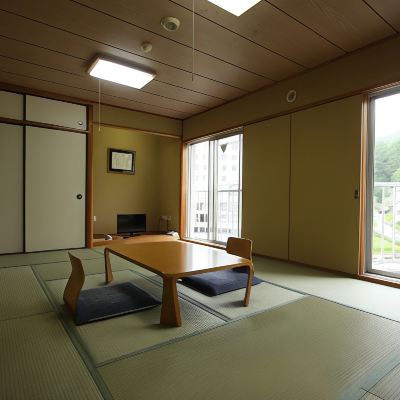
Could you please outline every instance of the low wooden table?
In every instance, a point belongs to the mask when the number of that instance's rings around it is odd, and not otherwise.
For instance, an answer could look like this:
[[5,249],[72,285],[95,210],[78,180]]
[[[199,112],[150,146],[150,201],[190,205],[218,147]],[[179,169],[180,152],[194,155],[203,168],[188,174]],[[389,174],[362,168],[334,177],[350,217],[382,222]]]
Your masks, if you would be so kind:
[[231,269],[237,267],[248,267],[248,279],[244,302],[244,307],[249,304],[250,295],[254,271],[252,261],[226,253],[226,251],[202,245],[177,240],[177,241],[139,243],[129,244],[117,244],[106,247],[104,252],[105,258],[106,284],[113,280],[109,254],[111,253],[151,271],[163,278],[163,291],[160,324],[175,326],[181,326],[181,319],[177,288],[177,279],[187,276],[220,270]]

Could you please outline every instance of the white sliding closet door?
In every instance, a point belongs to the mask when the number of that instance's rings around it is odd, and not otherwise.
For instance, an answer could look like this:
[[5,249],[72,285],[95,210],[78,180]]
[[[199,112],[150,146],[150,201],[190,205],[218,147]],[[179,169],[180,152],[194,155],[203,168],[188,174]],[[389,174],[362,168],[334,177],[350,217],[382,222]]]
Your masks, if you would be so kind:
[[26,127],[26,179],[25,212],[26,223],[25,234],[25,244],[27,252],[36,251],[85,247],[85,223],[86,135],[82,134],[34,127]]
[[0,124],[0,185],[1,189],[0,204],[0,254],[22,252],[23,250],[23,127],[14,125]]

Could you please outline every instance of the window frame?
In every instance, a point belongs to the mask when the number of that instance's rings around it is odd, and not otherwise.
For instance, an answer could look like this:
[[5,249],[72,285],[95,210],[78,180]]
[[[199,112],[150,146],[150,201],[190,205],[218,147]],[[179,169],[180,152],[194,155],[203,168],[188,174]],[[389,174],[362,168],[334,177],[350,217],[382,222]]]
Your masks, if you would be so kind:
[[[228,137],[239,136],[239,144],[237,170],[239,179],[237,191],[231,190],[238,193],[238,236],[241,237],[242,221],[242,208],[243,186],[242,172],[243,160],[243,127],[239,127],[234,129],[217,134],[186,142],[184,146],[183,160],[185,168],[182,171],[182,180],[184,184],[185,193],[182,193],[182,208],[181,210],[183,223],[180,225],[185,239],[219,245],[225,245],[226,241],[217,240],[218,221],[215,220],[218,213],[217,195],[218,191],[218,174],[213,172],[218,170],[218,146],[215,144],[220,140]],[[207,239],[192,237],[190,236],[191,220],[191,205],[192,201],[191,180],[191,169],[192,145],[198,144],[204,142],[208,142],[208,210],[206,206],[202,211],[208,211],[208,216],[205,220],[207,224]]]
[[374,186],[375,160],[375,100],[397,94],[400,94],[400,86],[396,86],[381,91],[369,94],[367,102],[368,106],[367,127],[366,149],[365,186],[365,215],[363,216],[364,222],[364,236],[363,240],[364,244],[363,255],[363,262],[361,266],[361,273],[379,276],[383,278],[391,278],[400,279],[400,274],[378,269],[373,267],[372,251],[373,245],[372,237],[373,227],[373,208]]

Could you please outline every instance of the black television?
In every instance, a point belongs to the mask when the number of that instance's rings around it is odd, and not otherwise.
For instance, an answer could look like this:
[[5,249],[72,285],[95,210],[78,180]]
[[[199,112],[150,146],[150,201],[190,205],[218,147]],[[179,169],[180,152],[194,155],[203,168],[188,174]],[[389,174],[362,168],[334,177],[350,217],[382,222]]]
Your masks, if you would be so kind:
[[140,234],[146,232],[146,214],[117,214],[117,233],[120,234],[127,235],[131,236]]

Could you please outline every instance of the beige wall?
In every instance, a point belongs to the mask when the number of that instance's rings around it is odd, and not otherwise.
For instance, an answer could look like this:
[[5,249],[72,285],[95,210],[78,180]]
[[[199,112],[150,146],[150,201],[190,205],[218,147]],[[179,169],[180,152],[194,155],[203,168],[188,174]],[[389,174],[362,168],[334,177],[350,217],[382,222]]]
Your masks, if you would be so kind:
[[359,212],[360,200],[354,198],[354,191],[360,189],[361,122],[362,101],[361,96],[354,96],[295,113],[246,126],[244,130],[243,159],[243,187],[242,236],[252,239],[255,253],[350,273],[357,274],[359,249]]
[[[180,156],[181,140],[174,138],[151,134],[142,131],[102,126],[99,133],[96,124],[94,128],[93,169],[94,214],[98,220],[94,223],[94,233],[116,233],[116,214],[121,213],[147,213],[147,220],[148,230],[159,230],[159,219],[161,215],[171,215],[172,219],[170,228],[177,230],[179,226],[178,216],[179,209]],[[136,174],[130,175],[111,173],[107,173],[107,148],[128,149],[136,151]]]
[[288,259],[289,198],[290,152],[290,116],[282,117],[247,126],[244,130],[243,145],[243,191],[242,236],[253,239],[253,251],[259,254],[265,254],[277,258]]
[[[141,129],[145,131],[155,132],[168,134],[181,137],[182,131],[182,121],[177,119],[151,114],[138,111],[129,110],[105,105],[101,105],[100,122],[104,124],[108,124],[117,126],[128,127],[135,129]],[[99,120],[99,108],[97,104],[94,104],[93,119],[97,123]]]
[[357,274],[358,268],[359,238],[359,212],[360,200],[354,198],[354,192],[360,190],[361,119],[361,95],[330,103],[293,114],[291,128],[291,185],[290,208],[290,260],[350,273]]
[[[179,231],[180,201],[181,169],[181,141],[174,139],[160,141],[160,152],[158,162],[160,166],[160,178],[159,193],[160,207],[159,209],[160,215],[171,216],[171,220],[168,224],[168,228],[171,230]],[[161,224],[162,229],[166,229],[166,223],[164,220]]]
[[[382,85],[400,81],[400,36],[394,38],[364,49],[281,82],[196,116],[183,120],[183,138],[186,140],[229,128],[242,125],[284,112],[289,112],[298,108],[347,94],[373,88]],[[291,89],[297,89],[297,99],[293,104],[286,103],[286,93]]]
[[[358,274],[359,242],[359,200],[354,198],[354,190],[360,190],[361,126],[361,93],[400,81],[400,37],[398,36],[361,50],[201,114],[183,121],[183,141],[235,127],[244,126],[243,212],[243,236],[253,238],[255,251],[262,254],[355,274]],[[282,124],[280,129],[274,127],[280,117],[275,120],[274,116],[292,114],[290,157],[291,161],[290,204],[288,208],[284,189],[288,171],[279,162],[286,159],[285,145],[286,131]],[[291,104],[286,102],[286,93],[291,89],[297,90],[297,100]],[[280,202],[269,197],[276,185]],[[290,218],[289,229],[285,239],[285,225]],[[289,239],[289,256],[284,254]],[[275,158],[274,147],[281,158]],[[274,131],[282,138],[273,138]]]

